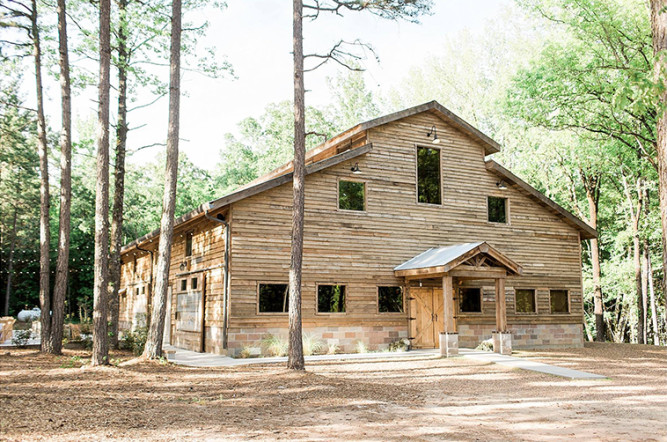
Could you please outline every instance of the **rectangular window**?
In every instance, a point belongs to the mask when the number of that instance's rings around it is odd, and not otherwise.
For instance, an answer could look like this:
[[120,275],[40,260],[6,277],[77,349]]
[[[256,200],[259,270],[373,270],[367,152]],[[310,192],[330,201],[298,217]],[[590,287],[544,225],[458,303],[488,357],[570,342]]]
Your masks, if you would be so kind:
[[198,287],[198,278],[194,277],[195,278],[191,278],[191,288],[192,290],[196,290]]
[[507,199],[499,197],[494,197],[488,196],[488,221],[496,223],[507,223]]
[[418,203],[441,204],[441,176],[440,149],[417,147],[417,187]]
[[182,279],[181,281],[181,285],[180,287],[181,291],[187,291],[187,281],[186,279]]
[[193,236],[192,232],[190,232],[186,234],[185,245],[185,256],[187,257],[192,256],[193,250],[193,243],[192,245]]
[[536,307],[535,290],[525,289],[517,289],[515,293],[515,304],[517,313],[536,313]]
[[344,313],[346,301],[345,298],[346,286],[342,285],[319,285],[317,289],[317,309],[318,313]]
[[339,183],[339,188],[338,201],[339,209],[344,210],[365,211],[365,183],[360,182],[346,181],[341,180]]
[[259,284],[259,313],[288,313],[289,295],[288,284]]
[[138,297],[140,293],[140,289],[138,286],[135,290],[135,294],[137,298]]
[[481,288],[460,288],[459,292],[460,296],[460,311],[467,313],[481,313]]
[[380,286],[378,289],[378,311],[381,313],[402,313],[404,304],[402,287],[396,286]]
[[569,313],[568,290],[550,290],[550,299],[551,313]]
[[144,294],[145,292],[145,286],[142,286],[141,289],[141,294]]

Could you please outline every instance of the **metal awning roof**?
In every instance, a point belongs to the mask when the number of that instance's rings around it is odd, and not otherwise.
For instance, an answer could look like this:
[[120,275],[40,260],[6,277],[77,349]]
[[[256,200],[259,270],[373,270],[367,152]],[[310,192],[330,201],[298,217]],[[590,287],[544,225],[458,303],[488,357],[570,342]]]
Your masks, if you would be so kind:
[[480,242],[466,243],[442,247],[431,248],[394,268],[396,276],[404,276],[416,270],[425,270],[421,273],[427,274],[430,269],[433,273],[442,273],[447,272],[462,264],[468,260],[480,254],[485,254],[491,257],[511,273],[516,274],[521,274],[522,270],[521,266],[516,263],[497,250],[488,245],[484,240]]

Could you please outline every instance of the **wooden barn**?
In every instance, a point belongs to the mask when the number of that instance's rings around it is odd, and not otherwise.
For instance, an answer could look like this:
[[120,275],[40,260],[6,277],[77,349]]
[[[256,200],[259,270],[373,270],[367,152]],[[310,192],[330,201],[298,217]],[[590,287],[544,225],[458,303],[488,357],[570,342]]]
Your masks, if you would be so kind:
[[[574,347],[583,345],[583,319],[581,241],[596,237],[596,231],[490,158],[501,146],[435,101],[362,123],[338,135],[307,153],[305,232],[303,266],[302,309],[304,332],[344,351],[353,351],[360,342],[370,349],[381,349],[396,340],[408,338],[413,348],[440,348],[443,354],[456,353],[458,346],[472,347],[493,336],[496,350],[507,353],[513,347]],[[236,355],[245,347],[257,347],[268,334],[287,338],[287,290],[290,255],[292,189],[290,163],[232,193],[205,204],[176,220],[170,275],[170,296],[165,342],[189,350]],[[151,299],[158,237],[157,230],[126,245],[122,250],[121,331],[144,325]]]

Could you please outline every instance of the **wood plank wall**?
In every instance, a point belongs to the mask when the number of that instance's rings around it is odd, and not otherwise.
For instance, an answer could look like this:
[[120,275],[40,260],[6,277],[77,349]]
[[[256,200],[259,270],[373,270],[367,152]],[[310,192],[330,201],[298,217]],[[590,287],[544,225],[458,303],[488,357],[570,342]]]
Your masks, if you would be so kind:
[[[503,191],[495,186],[499,179],[485,168],[483,147],[433,114],[425,113],[371,130],[366,141],[373,144],[373,150],[365,156],[307,177],[303,288],[303,327],[361,325],[407,325],[407,314],[381,314],[377,312],[377,285],[402,285],[403,281],[392,276],[394,267],[431,247],[484,240],[523,266],[524,276],[507,280],[509,323],[582,323],[581,273],[578,232],[551,211],[531,199],[527,193],[513,186]],[[233,204],[232,213],[232,292],[230,327],[242,328],[287,326],[286,314],[257,314],[257,282],[287,282],[289,268],[292,194],[290,183]],[[416,144],[442,149],[443,205],[416,204]],[[347,313],[325,315],[316,313],[316,287],[318,283],[347,284]],[[337,182],[344,178],[366,181],[367,210],[363,212],[337,211]],[[538,289],[538,315],[515,315],[513,291],[515,287]],[[487,219],[487,196],[508,197],[510,222],[506,225],[489,223]],[[481,281],[472,283],[486,288],[483,315],[459,315],[459,323],[493,323],[495,319],[492,286]],[[549,289],[568,289],[571,300],[571,314],[552,315],[549,311]],[[441,144],[433,145],[425,135],[432,125],[436,125]],[[362,175],[352,175],[350,169],[358,161]]]

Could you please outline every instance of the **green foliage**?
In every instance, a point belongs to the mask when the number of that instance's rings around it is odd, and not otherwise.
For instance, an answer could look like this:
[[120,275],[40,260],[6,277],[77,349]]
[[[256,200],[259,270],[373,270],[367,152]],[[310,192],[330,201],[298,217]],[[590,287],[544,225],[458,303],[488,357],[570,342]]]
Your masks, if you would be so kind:
[[148,329],[147,327],[142,327],[132,331],[125,332],[121,341],[121,348],[132,351],[134,355],[140,356],[139,355],[143,354],[144,349],[147,337]]
[[28,343],[32,336],[32,332],[31,328],[26,330],[14,330],[12,340],[12,344],[19,348],[26,348]]
[[400,339],[390,343],[388,347],[388,351],[393,352],[403,352],[408,350],[409,348],[409,340],[405,339]]
[[366,343],[360,340],[356,342],[356,349],[357,353],[368,353],[370,350]]

